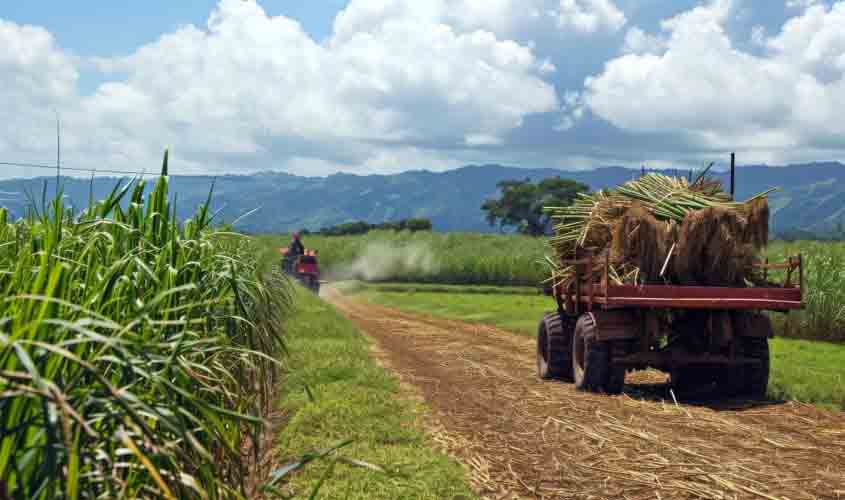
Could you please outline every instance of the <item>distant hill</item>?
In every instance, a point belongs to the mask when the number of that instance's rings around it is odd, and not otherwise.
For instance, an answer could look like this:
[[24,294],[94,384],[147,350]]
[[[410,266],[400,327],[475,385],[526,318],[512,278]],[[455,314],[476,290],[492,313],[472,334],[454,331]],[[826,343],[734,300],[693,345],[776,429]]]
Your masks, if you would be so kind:
[[[536,180],[551,176],[570,178],[589,185],[593,189],[612,187],[639,175],[639,171],[615,166],[586,171],[566,171],[551,169],[527,169],[494,165],[466,166],[446,172],[410,171],[393,175],[367,175],[337,174],[322,178],[297,176],[284,173],[260,173],[251,175],[199,176],[171,176],[171,191],[177,198],[177,214],[187,218],[205,199],[214,180],[213,209],[220,209],[219,221],[230,222],[252,209],[261,208],[238,224],[240,230],[253,233],[274,233],[306,228],[313,230],[355,220],[363,220],[373,223],[418,217],[431,219],[437,231],[492,231],[479,207],[484,200],[497,194],[496,184],[501,180],[530,178]],[[845,220],[845,164],[830,162],[775,167],[767,166],[742,166],[737,169],[737,198],[744,199],[774,186],[783,190],[771,196],[773,230],[799,229],[813,231],[829,231]],[[43,182],[48,181],[48,197],[55,185],[55,178],[46,177],[37,179],[17,179],[0,181],[1,203],[8,207],[14,216],[22,215],[27,203],[27,191],[40,200]],[[119,179],[99,177],[91,186],[89,180],[64,178],[64,193],[75,207],[86,206],[91,187],[95,198],[105,197]],[[727,187],[727,173],[718,173]]]

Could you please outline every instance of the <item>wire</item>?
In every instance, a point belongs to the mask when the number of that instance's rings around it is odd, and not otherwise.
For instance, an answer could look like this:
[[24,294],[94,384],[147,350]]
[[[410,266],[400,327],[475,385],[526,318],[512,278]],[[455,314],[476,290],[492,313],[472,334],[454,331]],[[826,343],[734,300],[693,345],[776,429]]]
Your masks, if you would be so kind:
[[[140,176],[157,175],[152,173],[115,170],[107,169],[93,169],[77,168],[62,166],[61,169],[64,170],[86,172],[98,173],[115,174],[136,175]],[[49,165],[25,163],[5,162],[0,162],[0,165],[5,166],[10,166],[30,168],[37,168],[54,170],[58,169],[56,165]]]

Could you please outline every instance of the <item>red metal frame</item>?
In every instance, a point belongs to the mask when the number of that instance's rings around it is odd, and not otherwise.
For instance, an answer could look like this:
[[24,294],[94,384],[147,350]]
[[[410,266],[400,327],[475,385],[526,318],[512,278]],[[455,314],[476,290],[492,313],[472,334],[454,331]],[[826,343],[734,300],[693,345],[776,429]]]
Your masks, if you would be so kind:
[[[609,283],[609,265],[606,261],[600,282],[594,284],[593,257],[588,251],[585,258],[572,261],[564,261],[563,265],[573,265],[576,271],[573,294],[568,290],[571,282],[555,284],[553,293],[562,308],[579,312],[583,306],[588,312],[596,305],[602,308],[634,307],[643,308],[668,308],[730,310],[768,310],[783,311],[803,308],[803,269],[801,256],[790,257],[786,263],[760,265],[766,274],[769,269],[783,269],[787,271],[787,279],[782,287],[751,287],[747,288],[731,287],[668,285],[613,285]],[[797,269],[799,273],[799,282],[797,286],[792,286],[792,274]],[[585,279],[582,279],[582,266],[586,268]],[[583,280],[586,286],[580,286]]]

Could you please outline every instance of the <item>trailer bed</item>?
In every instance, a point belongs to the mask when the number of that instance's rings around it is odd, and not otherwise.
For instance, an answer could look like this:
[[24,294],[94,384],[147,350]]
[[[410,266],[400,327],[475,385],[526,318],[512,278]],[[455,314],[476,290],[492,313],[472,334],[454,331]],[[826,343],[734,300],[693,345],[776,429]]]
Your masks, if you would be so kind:
[[[583,289],[579,302],[585,306],[596,305],[600,307],[635,307],[703,309],[793,310],[802,308],[802,293],[800,287],[753,287],[749,288],[665,285],[610,285],[606,287],[598,286],[593,287],[595,294]],[[576,297],[569,294],[566,299],[571,301]]]
[[[659,284],[611,284],[609,277],[609,263],[605,261],[604,272],[597,276],[593,271],[594,258],[588,251],[586,258],[570,261],[561,261],[565,265],[573,265],[576,270],[574,279],[566,283],[560,283],[553,287],[553,292],[560,306],[567,311],[580,310],[584,307],[589,311],[594,307],[607,309],[614,308],[662,308],[728,310],[762,310],[785,311],[803,308],[803,294],[804,282],[802,256],[791,257],[784,263],[771,264],[767,262],[756,266],[763,269],[765,279],[770,269],[786,270],[786,281],[780,286],[773,284],[769,286],[741,287]],[[797,270],[799,283],[793,284],[792,277]]]

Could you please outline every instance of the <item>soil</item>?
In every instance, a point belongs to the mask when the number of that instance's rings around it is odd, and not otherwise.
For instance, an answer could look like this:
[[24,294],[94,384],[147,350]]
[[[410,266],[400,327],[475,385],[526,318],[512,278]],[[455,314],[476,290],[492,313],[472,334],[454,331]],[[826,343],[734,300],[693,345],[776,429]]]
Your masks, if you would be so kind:
[[747,401],[693,402],[677,401],[659,372],[628,373],[624,395],[614,397],[577,392],[571,383],[538,380],[535,371],[535,340],[490,327],[406,313],[371,304],[359,303],[327,288],[325,297],[374,340],[387,366],[424,398],[437,424],[434,439],[467,468],[472,485],[481,498],[606,499],[845,499],[845,414],[795,402]]

